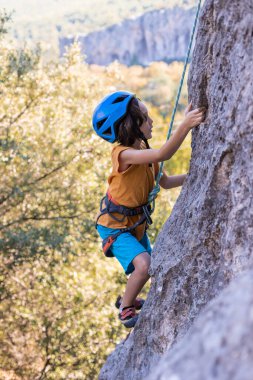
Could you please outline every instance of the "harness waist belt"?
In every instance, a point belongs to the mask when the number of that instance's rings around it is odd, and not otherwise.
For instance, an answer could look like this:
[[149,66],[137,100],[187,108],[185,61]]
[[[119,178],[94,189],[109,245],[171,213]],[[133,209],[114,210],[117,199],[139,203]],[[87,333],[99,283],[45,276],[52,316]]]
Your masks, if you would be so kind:
[[[107,193],[103,200],[105,203],[107,212],[110,213],[117,213],[121,214],[125,216],[133,216],[143,214],[143,207],[146,206],[147,206],[149,212],[150,210],[151,212],[151,207],[149,204],[147,205],[139,206],[134,208],[130,208],[126,206],[118,204],[111,196],[108,192]],[[100,210],[101,212],[103,211],[101,210]]]

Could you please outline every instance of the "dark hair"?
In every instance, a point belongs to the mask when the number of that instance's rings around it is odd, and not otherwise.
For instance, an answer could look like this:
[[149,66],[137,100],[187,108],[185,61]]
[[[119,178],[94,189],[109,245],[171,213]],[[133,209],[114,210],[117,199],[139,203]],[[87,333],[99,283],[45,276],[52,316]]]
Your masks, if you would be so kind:
[[137,98],[134,97],[129,103],[128,110],[126,115],[119,123],[117,127],[117,142],[125,146],[132,146],[136,140],[136,139],[140,139],[144,141],[148,149],[150,148],[147,140],[143,134],[140,129],[141,125],[147,120],[146,116],[141,110],[139,106]]

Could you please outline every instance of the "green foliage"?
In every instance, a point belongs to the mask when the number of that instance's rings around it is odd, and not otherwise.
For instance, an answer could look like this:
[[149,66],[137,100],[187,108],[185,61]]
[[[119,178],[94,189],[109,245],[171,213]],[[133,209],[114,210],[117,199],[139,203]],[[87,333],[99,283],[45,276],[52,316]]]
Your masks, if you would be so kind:
[[[69,50],[63,62],[42,65],[39,50],[17,50],[9,43],[2,41],[0,52],[0,96],[0,169],[1,173],[0,202],[0,260],[1,312],[0,333],[1,346],[0,361],[0,374],[2,378],[17,379],[94,379],[108,354],[120,340],[126,336],[126,332],[118,321],[114,303],[117,295],[124,290],[126,279],[118,263],[103,256],[94,223],[100,199],[105,192],[106,180],[110,170],[110,147],[93,134],[91,126],[91,114],[98,100],[107,93],[117,89],[127,88],[141,95],[146,102],[154,119],[155,130],[153,146],[160,146],[166,135],[168,112],[163,112],[164,108],[175,96],[176,84],[179,80],[178,66],[171,67],[155,64],[145,69],[138,67],[127,68],[116,63],[104,68],[84,64],[77,45]],[[158,199],[154,222],[150,234],[153,241],[169,213],[180,190],[176,189],[168,192],[163,191]],[[188,167],[189,147],[186,142],[176,157],[168,163],[170,174],[180,174]],[[172,84],[168,97],[158,100],[158,95],[163,85],[163,92],[168,82]],[[155,83],[152,94],[156,106],[148,104],[150,83]],[[164,74],[159,78],[164,69],[174,73],[167,82]]]
[[0,8],[0,38],[5,34],[9,31],[8,30],[6,26],[11,19],[11,13],[7,13],[7,11],[5,9],[1,10]]

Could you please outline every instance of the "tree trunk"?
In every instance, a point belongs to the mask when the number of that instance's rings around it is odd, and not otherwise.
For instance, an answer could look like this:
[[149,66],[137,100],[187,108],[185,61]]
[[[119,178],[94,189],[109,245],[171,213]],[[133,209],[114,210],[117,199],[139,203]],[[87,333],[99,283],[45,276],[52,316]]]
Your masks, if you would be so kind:
[[[125,342],[120,343],[107,360],[100,374],[100,380],[141,379],[149,375],[151,379],[223,379],[252,379],[253,367],[252,355],[253,293],[252,267],[253,235],[253,146],[252,142],[253,122],[253,0],[206,0],[202,8],[188,83],[190,99],[195,106],[208,106],[207,120],[192,131],[192,155],[189,174],[171,215],[159,235],[154,248],[150,272],[153,280],[148,297],[136,326]],[[236,313],[237,307],[244,311],[243,325],[239,323],[241,314]],[[246,351],[239,351],[242,343]]]

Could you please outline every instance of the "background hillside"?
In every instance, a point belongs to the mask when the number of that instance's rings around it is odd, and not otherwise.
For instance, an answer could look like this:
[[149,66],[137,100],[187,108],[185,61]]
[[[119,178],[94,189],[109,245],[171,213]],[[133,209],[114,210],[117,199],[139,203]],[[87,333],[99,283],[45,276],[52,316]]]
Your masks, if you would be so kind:
[[178,6],[185,9],[193,6],[197,3],[192,0],[142,0],[138,1],[132,0],[123,0],[119,1],[111,0],[74,0],[70,2],[65,0],[41,0],[37,1],[29,0],[1,0],[1,7],[6,9],[8,12],[14,10],[13,23],[10,27],[10,35],[14,36],[20,42],[30,43],[43,41],[45,49],[55,54],[58,44],[58,38],[63,35],[74,35],[79,33],[84,34],[97,30],[122,21],[128,18],[139,16],[148,11],[156,9]]
[[79,34],[75,36],[66,37],[66,34],[59,38],[60,57],[64,55],[67,47],[77,41],[80,45],[82,53],[85,55],[87,63],[105,66],[116,60],[128,66],[139,64],[139,65],[146,66],[155,61],[171,62],[176,61],[184,61],[185,59],[195,15],[195,8],[186,9],[175,7],[174,8],[160,9],[149,11],[138,17],[127,19],[121,22],[87,34]]

